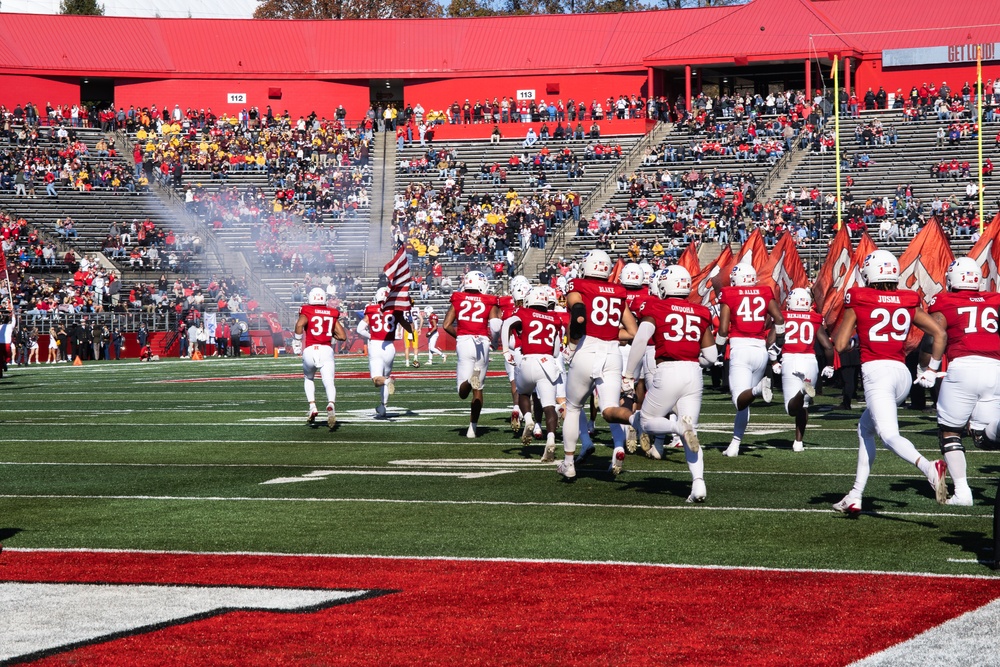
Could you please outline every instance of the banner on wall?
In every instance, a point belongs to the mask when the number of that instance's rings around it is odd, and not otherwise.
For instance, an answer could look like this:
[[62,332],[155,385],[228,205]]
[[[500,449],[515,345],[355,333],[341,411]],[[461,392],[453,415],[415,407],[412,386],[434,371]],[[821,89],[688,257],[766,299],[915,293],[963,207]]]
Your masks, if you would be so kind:
[[921,48],[890,49],[882,51],[882,67],[906,67],[923,65],[946,64],[975,63],[977,59],[977,47],[982,47],[982,62],[996,61],[1000,55],[1000,43],[984,43],[982,44],[961,44]]

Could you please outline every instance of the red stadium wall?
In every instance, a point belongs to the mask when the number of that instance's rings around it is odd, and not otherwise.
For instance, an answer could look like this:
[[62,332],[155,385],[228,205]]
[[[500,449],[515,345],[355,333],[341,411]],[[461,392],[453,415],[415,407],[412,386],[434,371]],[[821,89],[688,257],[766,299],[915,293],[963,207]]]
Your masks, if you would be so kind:
[[[165,105],[172,109],[176,103],[183,109],[189,107],[211,109],[218,115],[225,113],[237,115],[241,109],[257,106],[262,112],[269,104],[276,115],[288,110],[294,119],[314,111],[321,117],[331,118],[338,105],[343,105],[350,119],[360,119],[369,107],[369,82],[358,83],[306,80],[256,79],[234,80],[176,79],[150,80],[119,80],[115,81],[115,107],[147,107],[154,104],[159,108]],[[230,93],[245,95],[245,103],[228,103]],[[280,89],[281,99],[271,99],[270,94]]]
[[[870,61],[862,61],[854,74],[852,84],[860,97],[871,87],[876,92],[881,85],[889,93],[894,93],[899,89],[907,100],[912,86],[920,87],[924,83],[933,83],[940,87],[945,81],[954,92],[959,92],[967,81],[973,88],[976,77],[976,63],[935,67],[924,66],[909,68],[897,68],[883,69],[881,58]],[[983,82],[1000,77],[1000,64],[991,63],[983,66]]]
[[[491,136],[494,127],[492,123],[457,125],[446,124],[434,126],[434,141],[439,142],[443,141],[485,139]],[[643,119],[630,119],[626,120],[606,119],[598,123],[602,138],[618,135],[639,135],[644,134],[650,129],[652,124]],[[529,127],[534,128],[536,135],[540,133],[542,122],[535,123],[518,123],[500,124],[501,133],[503,138],[524,138]],[[589,132],[593,121],[587,120],[582,123],[585,130]],[[567,121],[564,126],[574,130],[577,123]],[[557,122],[548,122],[550,132],[555,130]]]
[[646,95],[647,76],[645,72],[623,72],[619,73],[529,76],[506,76],[445,79],[411,82],[405,83],[405,102],[414,105],[419,102],[426,110],[442,110],[457,100],[461,105],[468,98],[473,104],[478,100],[516,96],[518,90],[535,90],[535,100],[554,101],[560,99],[567,103],[569,99],[586,102],[589,106],[594,99],[605,105],[608,96],[631,95]]
[[30,101],[38,108],[43,116],[45,104],[59,105],[80,103],[80,78],[41,77],[25,75],[0,74],[0,103],[9,109],[13,109],[18,104],[23,105]]

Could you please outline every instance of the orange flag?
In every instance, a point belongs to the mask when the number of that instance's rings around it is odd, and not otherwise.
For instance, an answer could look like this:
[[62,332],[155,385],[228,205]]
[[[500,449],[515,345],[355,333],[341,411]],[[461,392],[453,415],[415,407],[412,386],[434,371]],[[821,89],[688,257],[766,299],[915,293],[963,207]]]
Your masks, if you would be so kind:
[[[737,262],[742,263],[749,264],[761,275],[768,260],[768,254],[765,242],[762,234],[759,228],[753,231],[748,238],[747,242],[743,244],[737,256]],[[728,286],[728,274],[726,277],[726,283]]]
[[843,310],[845,297],[848,290],[863,283],[861,277],[860,268],[866,256],[878,248],[865,231],[859,241],[850,265],[839,281],[835,281],[831,286],[825,299],[822,312],[827,329],[832,332],[839,323]]
[[689,296],[689,301],[707,306],[713,305],[716,300],[714,289],[713,278],[722,273],[727,271],[736,260],[728,244],[723,249],[721,254],[695,275],[693,273],[692,290]]
[[812,288],[813,296],[818,312],[823,312],[825,301],[832,285],[838,281],[842,282],[844,277],[849,269],[854,256],[849,233],[845,225],[842,225],[829,246],[828,252]]
[[696,242],[692,240],[688,247],[687,247],[678,260],[677,264],[687,270],[691,276],[696,276],[700,271]]
[[759,284],[770,286],[779,304],[783,303],[791,289],[808,286],[808,280],[802,260],[797,251],[796,245],[792,235],[786,233],[778,241],[772,250],[767,262],[759,276]]
[[620,275],[626,263],[620,256],[614,265],[609,275],[608,282],[611,283],[618,283]]
[[1000,246],[1000,213],[986,226],[983,234],[970,251],[968,256],[976,260],[983,272],[984,284],[984,291],[1000,291]]
[[[917,292],[921,298],[921,304],[925,309],[938,293],[945,291],[947,270],[954,258],[948,241],[936,217],[928,222],[912,240],[900,259],[900,288]],[[906,344],[906,351],[911,351],[918,346],[923,336],[923,332],[912,326]]]

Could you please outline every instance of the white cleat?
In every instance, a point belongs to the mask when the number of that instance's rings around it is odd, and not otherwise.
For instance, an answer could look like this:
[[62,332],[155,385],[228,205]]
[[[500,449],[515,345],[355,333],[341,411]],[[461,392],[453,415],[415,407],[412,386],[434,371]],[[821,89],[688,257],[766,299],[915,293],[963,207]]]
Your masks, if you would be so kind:
[[837,512],[854,515],[860,513],[862,510],[862,499],[848,494],[843,499],[832,506],[832,509]]
[[768,377],[764,377],[760,383],[760,397],[764,403],[771,403],[773,398],[773,393],[771,383],[771,379]]
[[626,434],[626,449],[630,454],[634,454],[638,447],[637,433],[634,427],[629,426],[625,426]]
[[555,444],[546,444],[543,454],[540,460],[541,463],[551,463],[555,461],[555,452],[556,448]]
[[728,457],[737,457],[739,454],[740,441],[732,441],[723,454]]
[[312,426],[315,422],[316,418],[318,415],[318,410],[314,404],[310,404],[308,411],[307,409],[306,425]]
[[648,458],[655,460],[662,460],[664,453],[663,443],[657,440],[652,443],[650,448],[645,453]]
[[967,493],[957,493],[947,500],[947,505],[958,506],[973,506],[974,504],[971,492]]
[[526,447],[532,444],[533,438],[532,430],[532,425],[527,421],[525,421],[523,427],[520,440],[522,445]]
[[511,415],[510,423],[512,431],[516,432],[521,429],[521,414],[519,410],[514,410]]
[[543,438],[543,433],[540,424],[536,423],[533,428],[532,435],[534,439],[539,440]]
[[801,441],[793,441],[792,448],[792,452],[804,452],[804,443]]
[[944,460],[938,460],[933,463],[932,474],[928,476],[928,480],[935,492],[936,501],[940,504],[947,504],[948,500],[946,481],[947,465]]
[[390,377],[386,379],[385,385],[387,389],[387,394],[391,396],[395,394],[396,391],[394,379]]
[[683,427],[683,438],[687,445],[689,450],[693,453],[697,453],[700,449],[700,441],[693,425],[693,420],[688,414],[681,418],[681,423]]
[[447,355],[443,354],[442,355],[442,363],[446,363],[447,361]]
[[616,448],[613,450],[612,461],[608,471],[616,477],[622,473],[625,456],[625,450],[622,448]]
[[334,430],[337,421],[336,416],[335,408],[333,404],[328,404],[326,409],[327,413],[327,423],[330,430]]
[[576,476],[575,464],[571,461],[569,462],[565,461],[558,463],[556,469],[558,473],[567,479],[574,479]]
[[470,386],[474,390],[479,391],[483,389],[483,382],[480,374],[482,370],[478,368],[474,368],[472,375],[469,379]]
[[473,426],[471,424],[467,432],[466,437],[469,439],[473,439],[477,438],[476,428]]
[[575,463],[582,463],[588,459],[595,451],[595,447],[592,443],[588,445],[585,444],[575,458]]
[[703,479],[700,478],[693,480],[691,493],[686,500],[687,503],[700,503],[704,502],[707,496],[707,491],[705,483]]
[[805,377],[803,373],[799,372],[792,374],[801,380],[803,384],[802,392],[809,398],[815,398],[816,394],[816,390],[814,385],[810,379]]
[[652,446],[652,441],[650,437],[647,433],[643,432],[639,438],[639,446],[647,455],[650,450]]

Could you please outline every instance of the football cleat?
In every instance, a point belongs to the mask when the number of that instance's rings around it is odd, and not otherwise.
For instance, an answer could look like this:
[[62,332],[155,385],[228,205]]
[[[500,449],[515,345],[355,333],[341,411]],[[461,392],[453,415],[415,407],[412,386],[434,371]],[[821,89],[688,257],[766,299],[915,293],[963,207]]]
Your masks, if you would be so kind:
[[654,441],[651,446],[649,450],[646,450],[645,455],[649,458],[655,460],[662,460],[664,452],[663,446],[662,442],[658,442]]
[[543,454],[539,462],[546,463],[551,463],[555,461],[555,444],[546,444]]
[[470,386],[474,390],[479,391],[483,389],[483,381],[481,375],[481,369],[474,367],[472,375],[469,379]]
[[310,404],[309,408],[307,411],[306,425],[312,426],[315,422],[316,418],[318,415],[318,410],[314,404]]
[[652,446],[652,442],[648,433],[644,432],[639,436],[639,446],[644,452],[648,454]]
[[691,493],[686,500],[687,503],[700,503],[704,502],[707,496],[707,492],[705,483],[703,479],[700,478],[693,480]]
[[793,441],[792,448],[792,452],[804,452],[804,443],[801,441],[795,440],[797,441]]
[[386,407],[380,403],[376,408],[376,419],[386,419],[387,415]]
[[521,430],[521,414],[518,410],[514,410],[511,415],[510,422],[511,427],[512,431],[516,432]]
[[813,383],[810,379],[803,377],[802,380],[803,384],[803,388],[802,390],[805,395],[810,398],[815,398],[816,394],[816,389]]
[[584,445],[580,451],[577,455],[575,459],[576,463],[583,463],[595,452],[595,448],[593,444],[588,445]]
[[629,454],[634,454],[638,448],[637,433],[634,427],[629,426],[625,426],[626,434],[626,448]]
[[683,449],[683,442],[679,435],[673,434],[671,438],[670,447],[674,449]]
[[834,511],[846,514],[859,514],[862,510],[862,503],[861,498],[855,497],[848,494],[840,501],[832,505]]
[[973,506],[974,502],[970,491],[965,493],[957,493],[947,500],[947,505],[958,506]]
[[760,396],[764,403],[771,403],[773,395],[771,384],[771,379],[768,377],[764,377],[759,384],[760,390]]
[[391,396],[395,394],[396,390],[395,386],[395,382],[393,378],[390,377],[385,380],[385,385],[387,389],[387,394]]
[[522,446],[528,447],[532,443],[533,437],[531,424],[525,421],[521,435],[521,440]]
[[935,492],[936,501],[940,504],[947,504],[948,499],[946,481],[947,465],[944,460],[938,460],[934,462],[931,475],[928,476],[928,480]]
[[723,453],[726,457],[735,457],[739,455],[740,442],[733,440],[727,448]]
[[447,356],[446,354],[442,354],[442,363],[446,363],[447,361]]
[[556,469],[558,473],[567,479],[574,479],[576,476],[575,464],[571,461],[569,462],[565,461],[558,463]]
[[622,473],[623,469],[623,465],[625,458],[625,450],[622,448],[615,448],[613,452],[611,464],[609,468],[609,472],[616,477]]
[[693,420],[688,414],[682,417],[681,422],[683,429],[683,438],[691,452],[696,453],[700,450],[700,441],[693,425]]
[[467,432],[466,437],[469,439],[475,439],[477,436],[476,430],[474,426],[470,424],[470,426]]
[[532,437],[536,440],[541,440],[544,436],[540,424],[536,423],[533,428]]
[[336,415],[335,408],[333,404],[328,404],[326,409],[327,413],[327,423],[330,430],[334,430],[336,423]]

